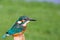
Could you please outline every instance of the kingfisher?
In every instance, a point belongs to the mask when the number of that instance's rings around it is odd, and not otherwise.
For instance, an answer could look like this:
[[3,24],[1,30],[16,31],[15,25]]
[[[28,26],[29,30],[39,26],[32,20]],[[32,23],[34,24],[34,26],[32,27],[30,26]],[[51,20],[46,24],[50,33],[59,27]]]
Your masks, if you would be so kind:
[[3,38],[7,38],[5,37],[12,35],[17,36],[14,34],[17,34],[21,32],[24,33],[26,29],[26,25],[31,21],[37,21],[34,19],[30,18],[26,16],[22,16],[18,18],[18,19],[14,24],[3,36]]

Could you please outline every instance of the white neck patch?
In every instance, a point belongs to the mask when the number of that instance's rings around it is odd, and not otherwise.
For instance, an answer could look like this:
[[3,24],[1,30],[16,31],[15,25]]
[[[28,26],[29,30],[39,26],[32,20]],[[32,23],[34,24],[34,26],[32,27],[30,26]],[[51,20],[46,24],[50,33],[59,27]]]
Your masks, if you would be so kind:
[[20,24],[23,22],[19,21],[16,23]]

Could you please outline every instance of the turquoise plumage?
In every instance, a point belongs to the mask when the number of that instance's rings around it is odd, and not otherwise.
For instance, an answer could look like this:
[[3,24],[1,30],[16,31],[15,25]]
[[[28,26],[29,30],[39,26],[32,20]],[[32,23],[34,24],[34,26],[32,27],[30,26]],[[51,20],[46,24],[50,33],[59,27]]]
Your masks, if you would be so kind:
[[[36,20],[28,18],[27,16],[23,16],[19,17],[19,18],[11,28],[4,34],[2,38],[4,38],[8,35],[6,34],[11,35],[24,31],[22,30],[25,30],[24,26],[22,24],[26,23],[28,21],[36,21]],[[24,20],[26,21],[19,23],[21,24],[16,23],[19,21],[21,21]]]
[[[10,35],[12,35],[16,33],[22,32],[23,28],[24,27],[17,24],[15,24],[7,33]],[[19,27],[18,28],[18,26],[19,26]]]
[[25,28],[21,25],[25,23],[25,22],[20,23],[22,24],[18,24],[17,22],[22,20],[28,17],[24,16],[23,16],[19,18],[15,23],[10,30],[8,30],[7,34],[12,35],[16,33],[23,32],[21,31]]
[[25,23],[26,22],[21,22],[23,23],[19,24],[16,22],[26,19],[24,18],[28,18],[25,16],[21,16],[23,17],[20,17],[10,29],[6,32],[6,34],[5,33],[2,38],[5,38],[7,36],[5,35],[7,34],[12,35],[23,31],[24,29],[25,28],[21,25]]

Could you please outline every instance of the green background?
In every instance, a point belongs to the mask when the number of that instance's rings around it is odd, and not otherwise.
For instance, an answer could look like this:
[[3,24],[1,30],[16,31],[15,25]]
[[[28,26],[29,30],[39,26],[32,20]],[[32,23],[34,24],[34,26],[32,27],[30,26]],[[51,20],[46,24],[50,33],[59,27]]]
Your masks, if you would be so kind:
[[8,1],[9,0],[0,0],[0,40],[13,40],[13,37],[11,36],[4,39],[2,39],[2,35],[10,28],[11,28],[11,27],[14,23],[19,17],[24,15],[27,16],[28,16],[37,20],[36,22],[31,22],[27,25],[27,29],[25,33],[26,40],[60,40],[60,4],[56,4],[44,2],[43,3],[41,2],[24,2],[17,0],[18,1],[14,0],[16,1],[12,0]]

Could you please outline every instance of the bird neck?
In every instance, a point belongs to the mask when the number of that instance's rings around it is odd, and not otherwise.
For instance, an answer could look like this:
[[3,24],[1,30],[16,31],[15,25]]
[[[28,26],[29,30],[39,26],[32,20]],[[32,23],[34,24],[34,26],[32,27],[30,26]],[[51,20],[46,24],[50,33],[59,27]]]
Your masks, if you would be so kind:
[[23,26],[25,26],[31,21],[27,21],[23,23]]

